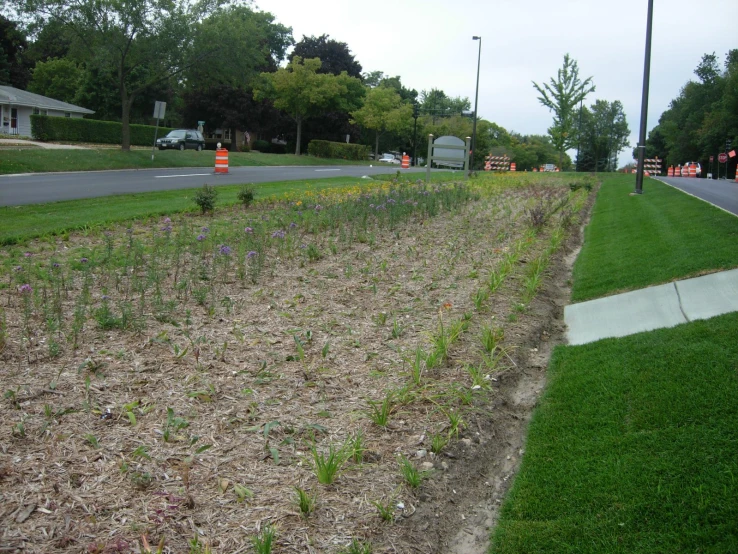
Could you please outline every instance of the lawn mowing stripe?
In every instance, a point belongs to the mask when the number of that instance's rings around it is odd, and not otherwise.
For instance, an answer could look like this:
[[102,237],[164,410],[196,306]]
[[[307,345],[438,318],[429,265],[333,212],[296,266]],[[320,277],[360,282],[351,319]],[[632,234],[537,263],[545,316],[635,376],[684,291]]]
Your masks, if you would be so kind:
[[592,219],[585,232],[585,243],[574,267],[573,303],[625,291],[632,290],[738,266],[738,219],[712,206],[652,179],[644,195],[629,196],[632,187],[631,176],[611,175],[604,177],[592,215]]
[[734,425],[738,417],[738,340],[738,314],[731,314],[621,339],[611,339],[584,346],[556,348],[549,372],[549,385],[532,420],[525,457],[515,484],[508,496],[490,553],[543,552],[738,552],[738,428]]

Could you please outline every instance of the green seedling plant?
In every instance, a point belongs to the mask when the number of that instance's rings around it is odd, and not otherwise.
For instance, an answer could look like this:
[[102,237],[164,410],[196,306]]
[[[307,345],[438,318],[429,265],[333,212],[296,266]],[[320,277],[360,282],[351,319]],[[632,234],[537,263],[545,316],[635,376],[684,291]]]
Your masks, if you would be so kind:
[[349,456],[353,461],[354,463],[358,464],[362,463],[364,454],[366,447],[363,434],[360,429],[354,436],[348,438],[347,443]]
[[256,554],[271,554],[276,536],[276,530],[272,525],[266,524],[257,535],[252,538],[252,542]]
[[368,401],[369,407],[366,413],[373,423],[380,427],[386,427],[389,421],[390,416],[395,406],[395,393],[392,391],[388,391],[382,401]]
[[427,476],[428,472],[422,472],[417,469],[410,460],[407,459],[404,455],[400,454],[398,458],[398,462],[401,475],[406,483],[412,488],[417,488],[421,484],[423,479]]
[[162,435],[165,441],[168,442],[177,437],[173,433],[186,428],[189,427],[189,423],[183,418],[174,415],[174,412],[172,408],[167,408],[167,418]]
[[491,327],[483,325],[480,339],[484,350],[486,353],[490,354],[495,352],[502,340],[504,340],[504,329],[501,327]]
[[411,374],[412,381],[414,385],[419,387],[422,383],[423,371],[427,359],[427,355],[421,347],[417,347],[414,353],[414,357],[410,360]]
[[319,483],[326,485],[332,484],[335,480],[339,471],[344,464],[348,457],[345,446],[339,448],[330,443],[327,453],[319,452],[314,442],[311,444],[311,452],[314,464],[314,470]]
[[317,493],[311,496],[307,491],[299,487],[294,487],[295,491],[295,502],[302,516],[305,518],[309,517],[315,510],[317,498]]
[[386,522],[390,522],[394,521],[394,502],[391,498],[389,501],[384,503],[380,501],[372,501],[372,503],[376,508],[381,519]]
[[431,442],[430,446],[431,452],[438,455],[449,442],[449,438],[448,434],[436,433],[431,436]]
[[400,338],[404,332],[404,330],[403,326],[399,323],[397,319],[396,318],[393,320],[393,324],[391,333],[391,337],[394,339]]
[[236,496],[237,502],[242,503],[249,499],[254,498],[254,493],[248,488],[237,483],[234,486],[234,492]]

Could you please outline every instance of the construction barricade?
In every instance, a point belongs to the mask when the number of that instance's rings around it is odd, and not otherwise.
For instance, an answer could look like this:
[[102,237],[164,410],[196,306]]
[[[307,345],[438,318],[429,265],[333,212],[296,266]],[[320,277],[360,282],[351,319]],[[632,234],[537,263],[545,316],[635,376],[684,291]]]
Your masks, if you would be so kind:
[[673,177],[674,175],[674,166],[669,166],[667,172],[667,176],[669,177]]
[[223,148],[219,148],[216,150],[215,163],[215,168],[214,170],[215,174],[226,174],[229,172],[228,167],[228,150]]
[[512,172],[516,172],[516,163],[514,162],[513,161],[510,165],[510,171]]
[[405,153],[403,153],[403,155],[401,159],[401,168],[406,169],[410,167],[410,160],[409,156]]
[[498,156],[494,156],[490,155],[485,158],[485,171],[508,171],[510,166],[510,161],[508,155]]
[[652,175],[660,175],[661,171],[661,162],[663,161],[658,158],[652,159],[644,159],[644,174],[651,176]]
[[689,177],[692,178],[696,178],[697,176],[697,167],[695,163],[689,165]]

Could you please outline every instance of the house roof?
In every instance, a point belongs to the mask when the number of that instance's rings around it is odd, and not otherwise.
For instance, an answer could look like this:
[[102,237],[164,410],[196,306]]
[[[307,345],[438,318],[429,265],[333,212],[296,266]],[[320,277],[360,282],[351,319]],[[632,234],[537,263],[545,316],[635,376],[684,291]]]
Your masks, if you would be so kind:
[[28,106],[54,110],[87,114],[91,114],[95,112],[85,108],[37,94],[19,89],[9,86],[0,86],[0,104],[10,104],[20,106]]

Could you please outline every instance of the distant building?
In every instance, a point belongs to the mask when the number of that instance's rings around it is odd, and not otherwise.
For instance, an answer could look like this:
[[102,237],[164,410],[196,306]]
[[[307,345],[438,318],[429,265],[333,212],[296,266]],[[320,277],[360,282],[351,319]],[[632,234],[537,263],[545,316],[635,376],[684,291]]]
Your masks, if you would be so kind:
[[31,126],[30,115],[35,114],[63,117],[71,117],[80,118],[84,115],[94,113],[94,111],[71,104],[9,86],[0,86],[0,132],[11,135],[31,136]]

